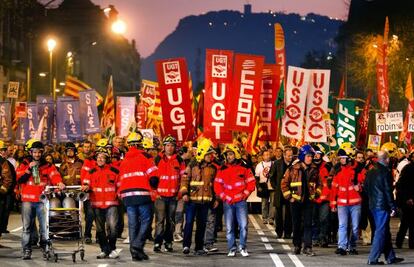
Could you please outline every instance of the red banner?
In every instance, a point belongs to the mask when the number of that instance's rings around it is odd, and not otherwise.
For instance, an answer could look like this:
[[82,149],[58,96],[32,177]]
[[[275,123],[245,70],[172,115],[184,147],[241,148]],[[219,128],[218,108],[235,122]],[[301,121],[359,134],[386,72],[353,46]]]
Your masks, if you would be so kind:
[[327,142],[327,137],[325,123],[323,115],[328,113],[328,99],[329,95],[330,75],[330,70],[312,70],[310,78],[309,87],[307,95],[306,114],[305,142]]
[[137,128],[141,129],[145,129],[146,128],[147,114],[145,103],[141,102],[137,105],[136,112],[136,116]]
[[253,106],[259,107],[261,85],[262,81],[262,74],[264,63],[264,57],[251,55],[236,54],[235,61],[235,66],[233,86],[232,92],[235,94],[229,99],[231,103],[229,103],[231,115],[230,128],[235,131],[252,133],[254,127],[253,118]]
[[388,112],[389,104],[389,99],[388,80],[387,59],[386,55],[387,51],[387,43],[383,40],[382,36],[378,36],[377,41],[377,65],[376,69],[377,77],[377,85],[378,101],[381,108],[382,112]]
[[180,142],[186,141],[193,136],[194,128],[192,123],[193,121],[191,107],[190,92],[188,74],[187,65],[184,58],[175,58],[177,59],[160,60],[156,62],[156,67],[159,86],[162,111],[165,134],[170,134],[175,137]]
[[262,88],[260,92],[259,113],[260,118],[259,123],[263,132],[259,140],[264,141],[276,141],[278,129],[278,121],[274,119],[274,115],[276,112],[276,107],[275,103],[278,96],[280,85],[280,69],[278,65],[274,64],[267,64],[264,65],[262,81]]
[[284,32],[282,27],[281,24],[277,23],[275,25],[274,23],[275,43],[275,59],[276,65],[278,65],[280,69],[280,79],[286,79],[286,58],[285,45],[285,41]]
[[232,135],[226,126],[230,124],[230,110],[228,105],[231,86],[232,82],[233,60],[233,51],[215,50],[207,49],[206,53],[205,74],[204,112],[203,123],[204,136],[210,139],[214,142],[220,141],[222,143],[232,142]]
[[358,137],[357,148],[361,148],[365,147],[366,143],[368,129],[369,115],[369,111],[371,98],[372,94],[371,89],[368,94],[366,102],[364,106],[363,112],[360,118],[359,119],[359,128],[360,126]]

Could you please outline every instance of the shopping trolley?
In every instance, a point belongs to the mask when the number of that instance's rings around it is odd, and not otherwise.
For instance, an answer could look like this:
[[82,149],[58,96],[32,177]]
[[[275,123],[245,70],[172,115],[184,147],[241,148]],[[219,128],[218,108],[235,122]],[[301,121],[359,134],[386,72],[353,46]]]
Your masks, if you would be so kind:
[[[48,239],[45,251],[46,260],[53,258],[56,263],[60,256],[71,256],[73,261],[76,262],[76,254],[79,254],[81,260],[83,261],[85,256],[84,243],[84,239],[82,227],[82,219],[83,201],[87,200],[87,195],[81,190],[81,186],[68,186],[63,190],[60,191],[61,195],[59,199],[55,192],[59,188],[56,186],[47,186],[40,198],[43,203],[45,203],[46,215],[46,232]],[[77,248],[73,250],[59,250],[54,246],[54,242],[59,241],[68,241],[68,240],[77,242]],[[67,204],[62,207],[51,205],[51,201],[55,203],[58,198],[60,202],[63,195],[64,197],[63,202]]]

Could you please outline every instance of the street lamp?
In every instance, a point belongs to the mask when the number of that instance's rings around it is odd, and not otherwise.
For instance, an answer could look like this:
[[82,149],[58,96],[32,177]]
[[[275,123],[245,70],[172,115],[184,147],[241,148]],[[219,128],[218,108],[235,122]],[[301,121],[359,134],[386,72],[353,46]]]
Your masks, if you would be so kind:
[[117,19],[119,20],[114,21],[112,24],[111,28],[114,33],[119,34],[124,34],[126,31],[126,23],[124,21]]
[[53,64],[53,51],[57,44],[56,40],[52,39],[54,38],[49,38],[47,41],[47,46],[49,53],[49,72],[50,88],[51,96],[53,96],[54,101],[56,97],[56,91],[55,93],[54,86],[53,67],[52,62]]

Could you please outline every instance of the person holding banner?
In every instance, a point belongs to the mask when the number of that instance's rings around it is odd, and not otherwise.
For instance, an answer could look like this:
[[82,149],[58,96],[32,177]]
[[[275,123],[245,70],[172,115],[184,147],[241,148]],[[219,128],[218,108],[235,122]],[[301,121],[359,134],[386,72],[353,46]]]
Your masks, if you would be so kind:
[[21,210],[23,227],[22,234],[22,244],[23,254],[22,259],[27,260],[31,259],[32,249],[31,247],[30,236],[36,215],[39,222],[40,238],[41,236],[40,245],[43,253],[43,257],[47,256],[45,249],[49,238],[46,234],[46,226],[45,221],[47,216],[44,211],[44,206],[43,202],[40,202],[40,196],[48,184],[56,185],[61,189],[65,188],[60,175],[55,166],[45,162],[43,155],[44,147],[41,142],[33,139],[30,139],[26,144],[26,149],[31,154],[21,163],[16,171],[17,177],[17,181],[21,186],[22,212]]
[[248,216],[247,199],[255,189],[255,178],[251,170],[242,163],[239,148],[232,144],[230,144],[225,147],[223,153],[226,157],[226,164],[220,168],[214,183],[214,190],[216,194],[223,202],[224,214],[225,218],[227,243],[229,252],[227,256],[232,257],[236,255],[237,248],[235,234],[236,236],[237,229],[234,222],[237,221],[240,230],[238,251],[240,252],[243,257],[249,256],[246,247],[247,243],[248,225]]
[[144,151],[142,146],[143,136],[139,131],[135,132],[131,132],[128,136],[127,143],[130,148],[120,166],[120,176],[119,174],[120,183],[118,193],[125,205],[128,218],[128,224],[130,247],[131,256],[133,261],[140,261],[149,259],[148,255],[144,252],[147,231],[151,223],[152,197],[152,191],[158,187],[159,179],[157,175],[157,168],[154,163],[152,157]]
[[309,256],[314,256],[315,254],[312,249],[312,228],[313,206],[317,191],[320,186],[319,173],[316,167],[313,163],[313,159],[315,152],[311,145],[305,145],[300,148],[298,157],[286,171],[281,182],[281,188],[283,195],[291,204],[291,208],[293,227],[293,236],[294,254],[300,254],[302,249],[302,241],[303,239],[304,247],[303,254]]
[[163,241],[165,241],[165,251],[169,252],[173,251],[172,243],[173,239],[173,235],[175,228],[175,215],[177,204],[177,197],[181,180],[181,176],[184,175],[185,169],[185,163],[179,155],[175,153],[176,147],[176,140],[173,136],[169,135],[163,139],[163,151],[153,160],[158,169],[158,176],[161,178],[157,190],[157,198],[155,201],[155,221],[156,229],[155,233],[154,250],[156,252],[160,252]]

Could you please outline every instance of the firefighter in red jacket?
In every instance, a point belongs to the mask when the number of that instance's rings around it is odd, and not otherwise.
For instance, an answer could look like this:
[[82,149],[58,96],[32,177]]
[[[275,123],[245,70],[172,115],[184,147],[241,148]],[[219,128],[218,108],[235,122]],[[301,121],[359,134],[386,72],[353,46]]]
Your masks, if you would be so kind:
[[[248,221],[247,215],[248,217],[247,199],[255,189],[255,178],[251,170],[242,163],[240,150],[236,145],[230,144],[225,147],[224,153],[226,157],[226,164],[220,168],[214,182],[214,190],[216,195],[223,201],[223,205],[226,228],[226,236],[228,244],[228,257],[235,257],[237,248],[243,257],[249,256],[246,247],[247,243]],[[238,230],[234,228],[234,220],[237,219],[240,231],[239,246],[237,247],[236,243],[235,232]]]
[[[93,169],[97,165],[95,160],[94,155],[92,148],[92,143],[87,140],[82,143],[82,153],[78,156],[83,160],[83,164],[80,172],[81,180],[81,184],[89,184],[88,175],[89,171]],[[90,244],[92,243],[92,226],[94,218],[93,211],[88,198],[84,203],[85,221],[85,232],[84,230],[85,243]]]
[[133,261],[137,261],[148,260],[148,256],[144,252],[144,248],[147,230],[151,223],[151,212],[152,206],[151,191],[155,190],[158,184],[157,169],[151,156],[143,150],[142,143],[143,135],[139,132],[131,132],[126,140],[130,150],[126,153],[125,157],[120,166],[120,185],[118,192],[126,208],[128,219],[128,223],[130,247],[131,256]]
[[[114,260],[120,256],[116,250],[118,215],[117,209],[118,203],[117,195],[118,170],[110,165],[111,158],[108,149],[104,148],[100,148],[95,152],[97,166],[90,170],[88,176],[89,184],[84,182],[83,190],[90,192],[89,196],[91,205],[93,209],[96,224],[97,238],[102,252],[96,257],[99,259],[103,259],[108,257]],[[106,233],[106,222],[108,225],[108,236]]]
[[[338,155],[340,159],[340,166],[336,166],[334,169],[335,173],[332,184],[331,204],[331,209],[338,212],[339,227],[338,232],[338,247],[335,253],[340,255],[344,255],[348,254],[353,255],[357,255],[356,242],[358,240],[360,216],[361,214],[361,198],[360,193],[362,189],[361,185],[364,179],[364,174],[355,172],[355,168],[353,158],[355,156],[356,150],[354,146],[350,143],[343,143],[338,151]],[[349,219],[351,219],[352,228],[350,240],[348,234]]]
[[26,144],[26,149],[31,155],[21,163],[16,171],[17,177],[17,182],[21,185],[21,189],[22,211],[21,209],[23,227],[22,234],[22,239],[23,259],[27,260],[31,259],[32,249],[31,250],[30,234],[34,224],[35,216],[37,216],[39,223],[40,237],[41,235],[40,245],[42,249],[44,258],[46,255],[46,248],[48,237],[46,234],[46,225],[45,220],[47,215],[44,210],[44,203],[40,201],[40,197],[46,186],[51,184],[59,186],[60,189],[64,189],[65,185],[62,183],[62,179],[58,171],[55,166],[46,162],[43,157],[44,146],[41,142],[33,139],[31,139]]
[[165,241],[165,251],[172,252],[173,235],[175,228],[175,213],[177,205],[177,198],[181,177],[185,171],[185,166],[184,162],[179,155],[175,153],[176,147],[176,139],[170,135],[169,135],[164,138],[163,142],[164,150],[153,160],[158,169],[159,184],[157,190],[157,198],[155,201],[155,221],[156,227],[155,231],[154,252],[160,252],[163,241]]

